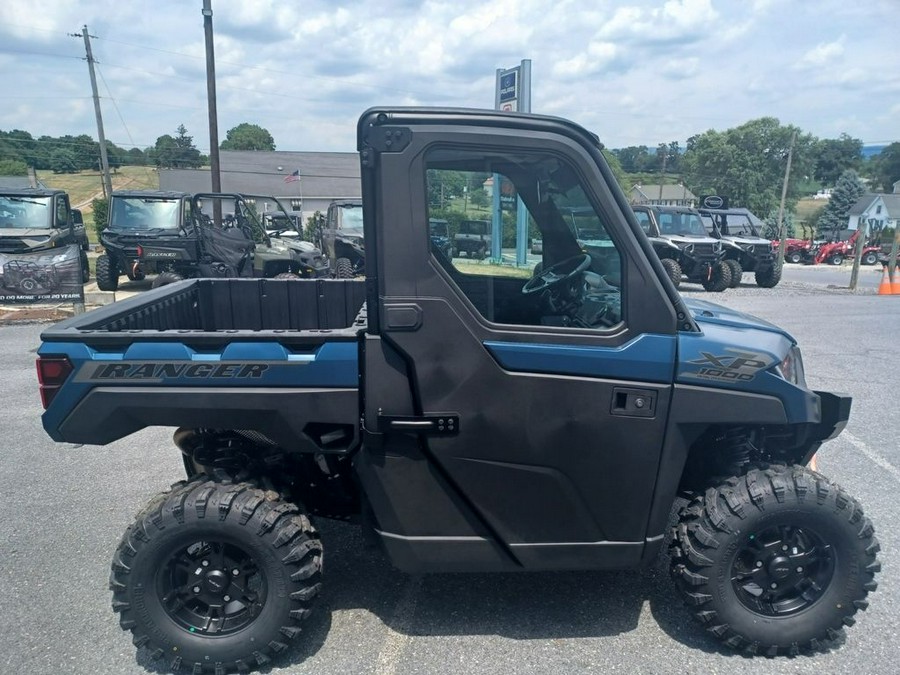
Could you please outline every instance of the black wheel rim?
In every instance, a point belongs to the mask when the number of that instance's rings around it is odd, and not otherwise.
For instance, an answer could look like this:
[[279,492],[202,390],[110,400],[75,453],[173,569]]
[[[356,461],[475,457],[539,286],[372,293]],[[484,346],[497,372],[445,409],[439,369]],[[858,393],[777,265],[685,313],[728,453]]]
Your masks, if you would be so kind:
[[784,525],[778,525],[750,535],[735,556],[731,572],[732,586],[740,602],[753,612],[766,616],[787,616],[803,611],[817,602],[825,593],[833,579],[835,562],[833,548],[811,529]]
[[264,574],[252,557],[239,546],[223,541],[199,541],[175,550],[161,566],[157,578],[157,593],[165,613],[183,629],[193,634],[222,636],[234,633],[246,627],[259,616],[265,604],[267,593],[267,586]]

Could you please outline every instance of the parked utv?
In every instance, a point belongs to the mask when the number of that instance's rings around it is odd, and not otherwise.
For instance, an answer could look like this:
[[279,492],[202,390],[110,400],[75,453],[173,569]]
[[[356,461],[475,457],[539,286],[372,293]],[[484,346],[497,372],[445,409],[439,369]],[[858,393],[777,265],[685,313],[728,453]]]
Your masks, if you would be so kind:
[[777,285],[781,279],[782,271],[776,264],[776,256],[770,240],[761,236],[763,223],[747,209],[741,208],[714,209],[710,208],[700,208],[699,212],[709,235],[722,241],[725,254],[724,260],[731,270],[731,287],[739,287],[744,272],[753,272],[757,286],[771,288]]
[[88,282],[90,274],[87,254],[89,243],[80,210],[70,208],[68,195],[62,190],[35,188],[25,188],[17,189],[3,188],[0,192],[0,253],[14,254],[35,253],[73,244],[79,245],[82,282]]
[[447,220],[438,218],[429,218],[429,225],[431,237],[431,245],[442,254],[448,258],[453,258],[455,253],[453,246],[453,241],[450,236],[449,224]]
[[[786,331],[749,315],[681,296],[631,211],[593,133],[563,119],[477,110],[379,109],[366,111],[358,126],[367,257],[367,279],[190,279],[68,319],[43,333],[37,363],[45,429],[57,442],[107,444],[149,426],[173,426],[187,476],[141,510],[114,553],[110,581],[114,610],[135,643],[173,670],[201,673],[264,669],[296,639],[322,588],[325,547],[316,519],[335,518],[364,528],[397,567],[412,573],[608,570],[652,564],[671,533],[671,571],[687,605],[710,635],[744,654],[797,654],[839,637],[876,588],[878,542],[858,500],[807,465],[825,442],[842,432],[850,415],[851,397],[807,387],[799,346]],[[458,264],[432,248],[428,179],[479,179],[487,172],[508,181],[544,245],[540,273],[508,266]],[[579,241],[571,227],[571,214],[588,217],[595,231]],[[582,249],[586,241],[604,242],[600,259]],[[678,496],[687,499],[672,529],[670,518]],[[685,245],[707,243],[690,229]]]
[[362,202],[358,200],[332,201],[328,208],[324,220],[321,224],[317,235],[318,245],[330,262],[334,277],[341,279],[348,279],[366,275],[366,249],[362,217]]
[[633,205],[632,210],[668,275],[677,288],[683,275],[691,282],[700,283],[707,292],[721,292],[732,286],[732,268],[724,262],[724,251],[722,241],[708,236],[698,212],[692,208],[677,206]]
[[462,220],[454,240],[455,247],[457,254],[480,260],[486,257],[491,248],[492,226],[491,222],[487,220]]

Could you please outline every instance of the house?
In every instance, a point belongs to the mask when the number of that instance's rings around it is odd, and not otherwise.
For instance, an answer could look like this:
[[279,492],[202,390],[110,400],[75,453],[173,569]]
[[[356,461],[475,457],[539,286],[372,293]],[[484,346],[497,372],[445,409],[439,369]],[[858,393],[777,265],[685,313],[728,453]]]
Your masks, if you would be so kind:
[[900,194],[900,180],[893,182],[893,193],[896,194]]
[[[277,197],[289,212],[301,215],[304,222],[317,211],[324,214],[332,200],[361,199],[361,185],[359,155],[354,152],[220,151],[220,160],[222,191]],[[211,175],[209,169],[160,169],[159,174],[160,190],[194,193],[211,191]]]
[[900,194],[888,194],[868,193],[859,198],[850,209],[848,216],[848,229],[854,231],[858,229],[861,223],[867,224],[869,237],[885,228],[896,228],[900,220]]
[[635,184],[630,191],[630,200],[632,204],[641,204],[695,207],[698,198],[682,184],[664,185],[645,185]]

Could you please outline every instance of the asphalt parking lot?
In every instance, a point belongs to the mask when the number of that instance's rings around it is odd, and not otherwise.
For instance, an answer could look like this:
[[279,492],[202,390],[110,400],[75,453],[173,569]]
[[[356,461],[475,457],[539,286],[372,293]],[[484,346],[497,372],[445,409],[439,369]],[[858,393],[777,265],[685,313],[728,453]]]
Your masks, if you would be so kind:
[[[897,353],[900,348],[900,298],[830,291],[821,286],[788,282],[769,292],[751,285],[721,294],[696,295],[761,316],[792,331],[801,344],[810,387],[846,391],[855,397],[848,430],[819,453],[819,469],[861,500],[881,542],[883,570],[869,609],[835,647],[821,653],[772,659],[735,656],[722,649],[695,624],[671,585],[663,557],[646,570],[612,573],[408,576],[395,571],[349,524],[320,522],[326,551],[326,584],[320,607],[291,653],[269,672],[330,674],[487,673],[896,673],[899,667],[900,595],[896,575],[900,539],[892,526],[900,521],[900,382]],[[4,385],[0,390],[0,491],[4,515],[0,522],[0,670],[6,673],[162,673],[143,650],[135,651],[110,609],[107,582],[111,553],[132,516],[149,498],[179,478],[183,470],[169,430],[150,429],[106,447],[55,445],[42,430],[33,362],[42,325],[0,325],[0,361],[4,366]]]

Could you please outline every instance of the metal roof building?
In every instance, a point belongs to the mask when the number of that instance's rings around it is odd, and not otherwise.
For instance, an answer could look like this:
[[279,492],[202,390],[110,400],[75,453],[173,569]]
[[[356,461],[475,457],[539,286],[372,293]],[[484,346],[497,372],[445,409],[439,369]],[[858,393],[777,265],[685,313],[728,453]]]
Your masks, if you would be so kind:
[[[358,153],[272,151],[220,151],[222,191],[277,196],[289,211],[302,212],[303,222],[317,211],[325,213],[330,202],[334,200],[357,199],[361,198],[360,169]],[[211,178],[209,169],[161,169],[159,173],[160,191],[211,192]]]

